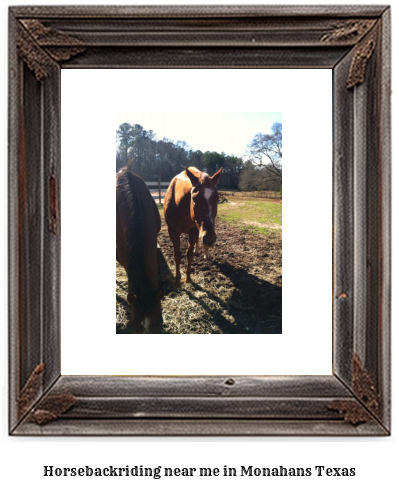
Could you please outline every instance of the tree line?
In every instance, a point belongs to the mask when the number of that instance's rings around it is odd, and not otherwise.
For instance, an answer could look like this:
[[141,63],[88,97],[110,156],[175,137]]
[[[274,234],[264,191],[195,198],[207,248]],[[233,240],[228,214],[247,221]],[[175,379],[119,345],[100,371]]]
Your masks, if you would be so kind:
[[131,169],[146,181],[153,181],[159,179],[163,181],[169,181],[186,167],[193,166],[211,175],[222,167],[223,171],[219,183],[220,188],[224,189],[261,190],[280,190],[282,186],[282,128],[281,123],[274,123],[271,135],[258,133],[248,145],[248,154],[246,159],[222,152],[193,150],[186,142],[182,141],[175,142],[168,139],[157,140],[155,133],[151,130],[146,130],[139,124],[131,125],[127,123],[122,123],[116,132],[116,171],[126,165],[130,165]]

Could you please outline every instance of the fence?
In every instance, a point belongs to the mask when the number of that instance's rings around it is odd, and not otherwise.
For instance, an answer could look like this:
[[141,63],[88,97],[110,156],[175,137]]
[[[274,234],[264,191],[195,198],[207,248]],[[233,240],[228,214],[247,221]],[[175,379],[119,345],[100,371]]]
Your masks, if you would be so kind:
[[242,195],[246,197],[266,198],[273,199],[282,199],[282,193],[277,191],[244,191],[243,190]]
[[282,193],[277,191],[251,191],[229,190],[222,190],[221,192],[226,196],[234,196],[236,193],[238,197],[239,196],[259,198],[278,199],[282,199]]
[[167,189],[170,183],[169,182],[153,181],[151,182],[147,182],[145,183],[149,189],[151,194],[156,202],[157,199],[160,205],[161,204],[162,204]]

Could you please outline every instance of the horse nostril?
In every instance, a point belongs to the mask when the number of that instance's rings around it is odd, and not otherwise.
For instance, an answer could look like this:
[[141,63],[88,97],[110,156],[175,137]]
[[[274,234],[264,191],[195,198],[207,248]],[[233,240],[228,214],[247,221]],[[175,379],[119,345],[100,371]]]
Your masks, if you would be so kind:
[[216,240],[216,236],[211,237],[207,237],[206,234],[203,238],[203,244],[207,246],[211,246],[215,244]]

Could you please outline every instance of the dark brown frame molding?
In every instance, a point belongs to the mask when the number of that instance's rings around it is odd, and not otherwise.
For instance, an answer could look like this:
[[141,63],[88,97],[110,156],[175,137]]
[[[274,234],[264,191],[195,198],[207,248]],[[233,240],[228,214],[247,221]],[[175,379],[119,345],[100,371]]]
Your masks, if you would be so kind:
[[[386,6],[247,6],[61,7],[10,7],[9,14],[9,432],[14,435],[388,435],[390,430],[390,8]],[[60,375],[60,244],[61,240],[60,189],[61,172],[60,151],[60,70],[94,68],[155,68],[332,68],[334,83],[334,132],[333,355],[331,376],[245,376],[167,377],[120,376],[114,377],[66,376]]]

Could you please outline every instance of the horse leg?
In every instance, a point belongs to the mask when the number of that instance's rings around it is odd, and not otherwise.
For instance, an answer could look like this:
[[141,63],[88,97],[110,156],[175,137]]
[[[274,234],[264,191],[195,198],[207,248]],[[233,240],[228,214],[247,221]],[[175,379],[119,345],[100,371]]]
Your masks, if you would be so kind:
[[194,247],[198,241],[199,233],[198,229],[196,227],[192,229],[191,229],[189,233],[189,246],[187,250],[187,262],[186,279],[186,283],[190,283],[192,282],[191,277],[191,265],[194,253]]
[[176,269],[175,281],[175,285],[176,287],[180,285],[181,276],[180,271],[181,256],[180,249],[180,235],[174,230],[169,227],[168,226],[168,230],[169,236],[172,242],[174,250],[174,257]]
[[195,256],[199,256],[200,255],[199,248],[199,240],[197,240],[197,242],[195,244],[194,254]]

